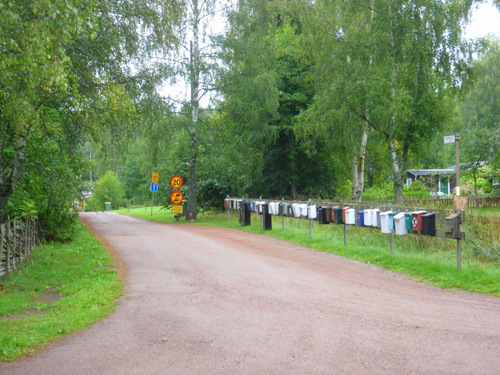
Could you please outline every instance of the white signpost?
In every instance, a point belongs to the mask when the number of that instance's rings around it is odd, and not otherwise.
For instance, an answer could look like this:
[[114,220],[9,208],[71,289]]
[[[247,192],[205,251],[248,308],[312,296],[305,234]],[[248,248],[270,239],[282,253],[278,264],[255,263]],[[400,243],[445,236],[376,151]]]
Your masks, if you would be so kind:
[[448,136],[444,136],[444,144],[446,144],[455,143],[456,139],[456,136],[454,135],[450,135]]

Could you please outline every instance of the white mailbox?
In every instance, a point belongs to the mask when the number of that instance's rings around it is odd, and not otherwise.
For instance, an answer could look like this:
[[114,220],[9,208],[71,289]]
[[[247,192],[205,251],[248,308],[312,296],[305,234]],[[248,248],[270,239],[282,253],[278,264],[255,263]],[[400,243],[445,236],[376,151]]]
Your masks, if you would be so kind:
[[365,209],[364,212],[364,225],[367,226],[372,226],[372,209]]
[[308,205],[306,204],[300,204],[301,214],[301,216],[306,217],[308,216]]
[[392,211],[385,211],[387,212],[382,212],[380,213],[381,229],[382,233],[392,233],[393,231],[390,227],[390,213],[391,215]]
[[300,205],[299,203],[293,203],[292,206],[293,213],[295,218],[300,218],[301,214],[301,210]]
[[345,223],[349,225],[355,225],[356,223],[356,216],[355,209],[351,208],[350,208],[345,211]]
[[404,213],[398,213],[398,214],[394,216],[394,220],[395,232],[398,235],[406,235],[408,232],[406,228],[406,224],[405,215]]
[[317,206],[315,205],[311,205],[313,206],[308,206],[308,218],[311,219],[316,219],[317,217]]
[[378,212],[379,214],[379,209],[372,209],[370,213],[371,215],[371,223],[372,227],[378,227],[379,225],[378,221],[379,219]]

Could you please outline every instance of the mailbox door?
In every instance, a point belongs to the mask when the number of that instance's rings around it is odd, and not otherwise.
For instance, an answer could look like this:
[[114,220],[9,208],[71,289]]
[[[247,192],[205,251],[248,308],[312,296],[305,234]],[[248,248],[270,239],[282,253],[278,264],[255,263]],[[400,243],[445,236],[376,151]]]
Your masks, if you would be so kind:
[[409,231],[413,230],[412,217],[412,213],[405,213],[405,225],[407,230]]
[[422,217],[425,212],[421,212],[417,213],[414,213],[412,217],[413,230],[416,231],[422,231],[423,228],[422,223]]
[[436,234],[436,226],[435,213],[427,213],[429,214],[424,214],[422,217],[422,222],[423,228],[422,232],[424,235],[435,236]]
[[345,211],[344,212],[342,208],[336,208],[334,209],[335,215],[335,223],[338,224],[342,224],[346,221],[344,221]]
[[345,223],[351,225],[355,225],[356,223],[356,214],[354,209],[348,208],[345,212]]
[[390,227],[390,217],[391,211],[386,211],[388,212],[382,212],[380,215],[381,225],[381,229],[382,233],[391,233],[392,231]]
[[359,210],[358,213],[358,224],[360,227],[364,227],[365,225],[365,211],[361,210]]
[[407,233],[405,218],[405,217],[404,213],[400,213],[394,216],[395,232],[398,235],[406,235]]

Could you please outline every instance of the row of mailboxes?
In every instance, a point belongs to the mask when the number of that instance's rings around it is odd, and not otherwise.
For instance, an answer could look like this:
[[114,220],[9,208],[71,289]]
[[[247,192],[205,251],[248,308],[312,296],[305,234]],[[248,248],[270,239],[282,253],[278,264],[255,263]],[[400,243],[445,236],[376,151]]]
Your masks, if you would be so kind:
[[[240,224],[245,225],[250,225],[250,212],[256,212],[264,216],[263,221],[264,229],[271,229],[271,215],[289,216],[299,218],[307,218],[313,220],[318,220],[320,224],[339,224],[354,225],[379,228],[384,233],[394,233],[398,235],[404,235],[411,231],[419,232],[425,235],[436,236],[436,218],[434,213],[428,213],[424,211],[410,212],[398,212],[388,211],[382,212],[378,209],[372,209],[356,210],[352,208],[335,206],[334,207],[282,202],[246,201],[239,199],[226,199],[224,203],[226,208],[240,210]],[[453,238],[460,238],[460,219],[459,215],[452,216],[446,218],[447,226],[447,233]]]

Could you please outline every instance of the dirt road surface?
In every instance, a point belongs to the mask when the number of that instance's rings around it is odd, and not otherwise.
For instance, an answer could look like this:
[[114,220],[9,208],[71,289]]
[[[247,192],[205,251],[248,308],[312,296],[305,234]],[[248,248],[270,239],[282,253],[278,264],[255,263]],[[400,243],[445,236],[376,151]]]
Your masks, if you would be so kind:
[[120,258],[127,269],[125,292],[115,313],[92,327],[55,343],[33,356],[9,363],[0,363],[0,375],[98,374],[419,374],[500,374],[500,298],[455,291],[445,291],[376,267],[269,238],[232,229],[160,224],[111,213],[85,213],[82,218],[89,228]]

